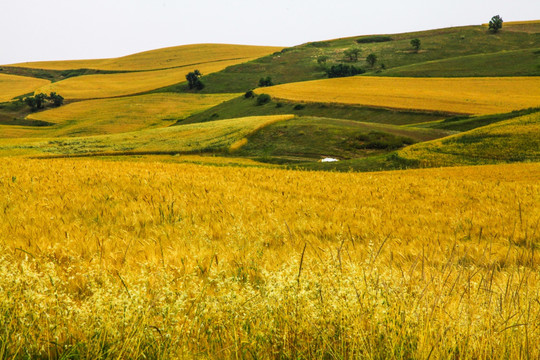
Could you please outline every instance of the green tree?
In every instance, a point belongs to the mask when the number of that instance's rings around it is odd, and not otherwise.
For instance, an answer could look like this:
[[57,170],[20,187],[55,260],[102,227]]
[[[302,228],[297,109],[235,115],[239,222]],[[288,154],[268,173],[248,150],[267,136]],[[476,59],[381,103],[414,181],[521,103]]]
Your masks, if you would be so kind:
[[502,27],[503,25],[503,19],[498,15],[492,17],[489,23],[489,30],[494,33],[498,32]]
[[189,72],[186,76],[186,80],[188,81],[188,85],[189,89],[201,90],[204,88],[204,84],[202,83],[200,79],[202,75],[199,70],[194,70],[193,72]]
[[374,66],[377,60],[377,56],[373,53],[370,53],[366,58],[367,63],[372,67]]
[[62,105],[63,105],[64,98],[60,95],[55,92],[51,92],[47,99],[48,100],[52,103],[53,106],[58,107]]
[[263,94],[258,95],[256,102],[257,105],[263,105],[269,102],[270,102],[271,98],[270,95],[266,94],[263,93]]
[[360,50],[359,48],[353,47],[354,48],[350,48],[344,51],[344,54],[349,61],[358,61]]
[[47,98],[47,97],[44,93],[40,93],[34,96],[34,97],[36,101],[36,105],[37,109],[43,109],[45,106],[45,101]]
[[414,40],[413,38],[410,42],[411,45],[415,51],[416,52],[418,53],[419,49],[420,49],[421,43],[420,39],[416,38]]
[[327,76],[330,78],[342,77],[353,76],[359,74],[361,74],[365,72],[362,68],[355,67],[354,65],[338,64],[339,65],[334,65],[327,69],[326,70]]
[[265,77],[267,78],[260,78],[258,85],[259,87],[263,87],[272,86],[274,85],[270,76]]
[[317,59],[317,63],[320,65],[325,65],[328,59],[328,56],[324,55],[319,55]]
[[35,97],[31,96],[29,97],[25,97],[24,100],[25,104],[29,106],[32,112],[37,110],[37,105]]

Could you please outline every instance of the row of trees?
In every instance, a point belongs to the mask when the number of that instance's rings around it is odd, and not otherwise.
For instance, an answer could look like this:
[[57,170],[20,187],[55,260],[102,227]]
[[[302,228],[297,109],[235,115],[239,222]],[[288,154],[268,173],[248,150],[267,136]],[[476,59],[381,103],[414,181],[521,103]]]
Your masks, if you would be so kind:
[[48,104],[49,106],[58,107],[63,105],[64,99],[63,97],[55,92],[52,92],[48,95],[41,93],[37,94],[33,96],[29,96],[24,98],[25,104],[29,106],[32,111],[35,111],[39,109],[43,109]]

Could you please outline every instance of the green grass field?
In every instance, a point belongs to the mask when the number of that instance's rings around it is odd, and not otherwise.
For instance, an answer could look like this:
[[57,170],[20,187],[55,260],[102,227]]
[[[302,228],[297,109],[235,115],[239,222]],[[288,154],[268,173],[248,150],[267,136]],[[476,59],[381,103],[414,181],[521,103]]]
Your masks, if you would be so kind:
[[469,55],[425,62],[396,67],[380,73],[380,75],[389,76],[420,77],[465,77],[496,76],[540,76],[540,48],[530,49],[508,51],[504,50],[497,53],[481,54]]
[[388,152],[421,141],[431,140],[449,135],[449,132],[440,130],[408,128],[393,125],[361,122],[350,120],[334,119],[315,117],[300,117],[272,124],[251,135],[247,138],[247,143],[232,155],[255,158],[260,161],[279,163],[292,163],[310,161],[317,161],[325,157],[344,159],[366,157]]

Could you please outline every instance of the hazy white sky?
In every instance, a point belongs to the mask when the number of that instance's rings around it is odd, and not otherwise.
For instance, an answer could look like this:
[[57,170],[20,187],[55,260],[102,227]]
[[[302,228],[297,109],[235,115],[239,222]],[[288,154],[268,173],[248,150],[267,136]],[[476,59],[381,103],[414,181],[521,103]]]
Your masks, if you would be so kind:
[[195,1],[175,0],[4,0],[0,7],[0,64],[28,61],[115,57],[168,46],[197,43],[223,43],[290,46],[312,41],[379,33],[393,33],[445,27],[486,23],[494,15],[500,14],[504,21],[531,20],[540,19],[540,0],[373,0],[369,1],[351,0],[199,0]]

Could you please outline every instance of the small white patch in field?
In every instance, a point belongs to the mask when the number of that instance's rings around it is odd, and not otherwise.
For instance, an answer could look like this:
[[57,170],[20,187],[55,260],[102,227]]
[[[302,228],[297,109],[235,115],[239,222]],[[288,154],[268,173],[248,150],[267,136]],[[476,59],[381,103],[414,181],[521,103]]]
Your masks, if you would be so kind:
[[340,160],[333,158],[327,157],[320,160],[322,162],[336,162]]

